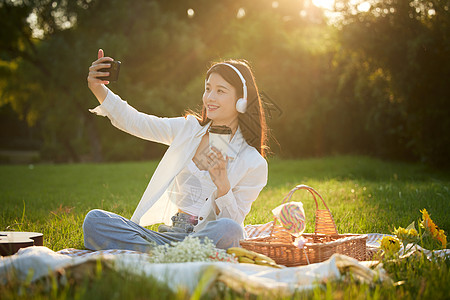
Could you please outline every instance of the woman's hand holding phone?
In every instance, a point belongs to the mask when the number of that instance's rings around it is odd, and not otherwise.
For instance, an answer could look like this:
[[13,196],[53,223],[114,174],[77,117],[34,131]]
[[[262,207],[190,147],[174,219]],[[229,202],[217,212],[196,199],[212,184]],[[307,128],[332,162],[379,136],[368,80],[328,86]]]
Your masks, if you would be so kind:
[[109,76],[109,72],[101,72],[100,69],[108,68],[112,65],[106,62],[111,62],[114,60],[109,57],[104,57],[104,53],[102,49],[99,49],[98,54],[98,59],[92,63],[92,64],[89,68],[89,74],[87,79],[89,88],[96,97],[101,104],[106,97],[107,93],[107,89],[104,84],[109,84],[109,81],[103,80],[97,77]]

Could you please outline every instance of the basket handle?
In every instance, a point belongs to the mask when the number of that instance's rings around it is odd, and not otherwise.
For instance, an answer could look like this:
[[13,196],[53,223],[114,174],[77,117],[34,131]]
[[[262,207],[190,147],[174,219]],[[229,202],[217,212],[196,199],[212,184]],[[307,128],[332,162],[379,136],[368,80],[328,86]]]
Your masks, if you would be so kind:
[[[289,202],[294,192],[301,189],[305,189],[311,193],[314,199],[316,206],[315,231],[314,233],[317,234],[336,235],[338,234],[334,220],[332,215],[329,209],[321,195],[317,191],[311,187],[301,184],[293,188],[284,198],[282,202],[283,203],[287,201]],[[319,210],[316,195],[321,199],[326,209],[324,210]]]

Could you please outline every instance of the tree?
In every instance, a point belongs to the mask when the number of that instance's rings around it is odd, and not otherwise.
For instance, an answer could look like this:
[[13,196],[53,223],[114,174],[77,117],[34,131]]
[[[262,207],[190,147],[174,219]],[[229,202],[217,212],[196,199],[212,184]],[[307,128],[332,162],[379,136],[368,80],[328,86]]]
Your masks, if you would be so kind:
[[378,1],[373,3],[369,11],[355,13],[349,5],[342,11],[345,16],[341,31],[341,39],[344,47],[360,54],[363,60],[369,63],[373,69],[378,69],[385,74],[391,88],[390,106],[385,102],[380,111],[396,111],[395,116],[399,118],[397,126],[393,127],[387,135],[396,136],[406,150],[419,157],[422,161],[439,165],[450,165],[448,155],[450,148],[450,122],[448,118],[450,111],[447,101],[450,97],[450,92],[447,86],[450,78],[450,63],[448,59],[450,55],[450,28],[449,1]]
[[2,1],[0,8],[0,91],[2,104],[7,103],[32,125],[38,122],[44,141],[42,153],[53,160],[62,161],[95,160],[142,159],[155,158],[161,154],[162,148],[126,135],[111,127],[106,120],[90,115],[87,110],[97,104],[87,87],[86,78],[89,64],[95,59],[98,48],[103,48],[107,55],[122,61],[120,81],[110,87],[139,110],[162,116],[179,116],[187,108],[200,108],[205,72],[211,62],[228,58],[245,58],[252,64],[260,90],[273,111],[268,111],[270,127],[280,146],[272,145],[275,152],[281,156],[300,157],[346,153],[370,154],[383,157],[419,160],[444,166],[449,164],[447,155],[450,143],[447,99],[450,91],[446,88],[449,77],[449,1],[425,1],[373,0],[368,11],[358,10],[351,1],[339,0],[335,5],[341,13],[341,21],[329,26],[322,10],[313,6],[309,0],[302,1],[280,0],[276,4],[269,0],[181,1],[153,1],[137,0],[130,4],[120,0],[84,1],[51,0],[27,1]]
[[[131,7],[121,1],[110,0],[107,6],[104,2],[77,2],[77,5],[71,5],[66,1],[24,1],[18,4],[7,1],[0,7],[5,30],[11,36],[2,40],[1,51],[3,59],[16,63],[17,67],[10,76],[3,77],[3,82],[8,86],[1,91],[13,103],[23,102],[23,106],[32,107],[33,114],[37,114],[43,123],[45,143],[43,151],[49,157],[55,160],[68,160],[78,161],[89,150],[96,161],[101,159],[100,141],[107,140],[108,134],[98,134],[98,121],[89,114],[87,108],[95,104],[86,86],[87,69],[98,48],[103,47],[109,55],[126,60],[120,83],[132,87],[129,94],[135,99],[145,99],[150,95],[162,95],[162,90],[174,87],[171,78],[181,74],[184,78],[177,78],[177,82],[184,83],[191,73],[186,71],[193,62],[187,58],[194,58],[200,49],[197,44],[188,43],[191,37],[183,22],[168,14],[161,14],[158,5],[155,1],[135,1]],[[30,26],[26,20],[32,11],[36,14],[37,28],[44,30],[41,39],[33,38]],[[180,102],[175,108],[166,104],[161,107],[170,109],[166,113],[179,114]],[[69,18],[73,23],[70,28],[63,28],[63,20]],[[181,69],[180,58],[184,55],[185,70]],[[158,113],[158,106],[153,103],[151,111]],[[143,142],[138,147],[143,153]],[[86,147],[86,140],[90,141],[90,147]],[[141,102],[136,105],[146,108]],[[158,99],[160,103],[166,99]],[[172,70],[178,70],[175,74]]]

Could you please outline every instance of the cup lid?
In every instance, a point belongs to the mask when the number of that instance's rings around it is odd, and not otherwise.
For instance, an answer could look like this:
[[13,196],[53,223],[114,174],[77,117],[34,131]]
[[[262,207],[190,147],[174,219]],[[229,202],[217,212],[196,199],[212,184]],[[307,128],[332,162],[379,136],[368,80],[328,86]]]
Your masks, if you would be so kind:
[[232,134],[232,132],[231,128],[225,125],[219,125],[217,126],[210,126],[208,131],[211,133],[220,134]]

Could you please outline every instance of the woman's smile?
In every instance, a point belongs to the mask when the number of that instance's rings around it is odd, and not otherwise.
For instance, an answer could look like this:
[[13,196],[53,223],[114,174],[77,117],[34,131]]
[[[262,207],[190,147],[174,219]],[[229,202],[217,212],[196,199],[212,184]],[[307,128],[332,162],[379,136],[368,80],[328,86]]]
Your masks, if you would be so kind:
[[210,104],[207,105],[207,110],[211,112],[216,110],[221,106]]

